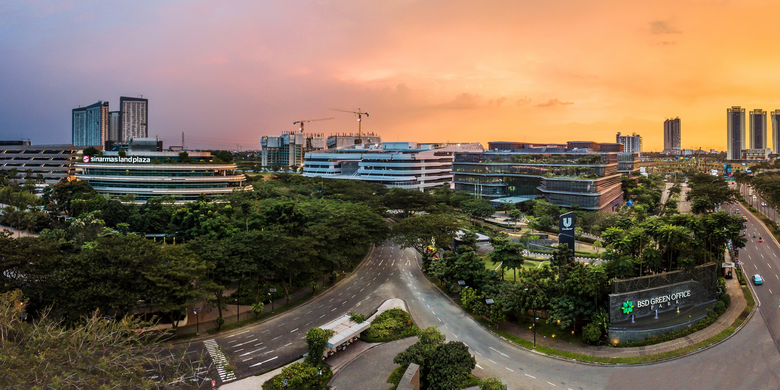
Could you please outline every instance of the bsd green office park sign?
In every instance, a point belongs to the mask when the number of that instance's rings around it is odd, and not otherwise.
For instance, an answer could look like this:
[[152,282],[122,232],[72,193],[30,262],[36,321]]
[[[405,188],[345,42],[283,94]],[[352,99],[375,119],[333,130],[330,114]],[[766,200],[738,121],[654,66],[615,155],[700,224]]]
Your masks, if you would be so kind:
[[698,271],[695,277],[689,273],[674,274],[678,271],[653,276],[615,281],[618,285],[609,296],[610,306],[610,322],[609,333],[611,342],[641,341],[647,338],[683,329],[690,326],[705,317],[716,301],[715,283],[710,282],[717,280],[715,266]]

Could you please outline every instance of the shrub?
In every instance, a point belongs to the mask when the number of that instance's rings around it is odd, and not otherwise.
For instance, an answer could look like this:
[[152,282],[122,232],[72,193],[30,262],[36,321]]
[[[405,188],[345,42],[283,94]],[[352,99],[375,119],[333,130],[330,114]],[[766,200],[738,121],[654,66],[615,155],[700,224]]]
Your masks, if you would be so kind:
[[362,314],[352,313],[354,312],[349,312],[349,316],[351,320],[359,324],[365,322],[366,320],[366,316]]
[[[332,377],[332,373],[329,368],[325,365],[314,366],[304,362],[297,362],[283,368],[281,373],[273,377],[262,385],[262,390],[291,389],[311,389],[316,390],[323,389],[327,389],[326,385]],[[285,387],[285,379],[287,379],[287,384]]]
[[730,306],[731,300],[731,298],[729,294],[728,293],[724,293],[721,297],[720,300],[724,303],[726,307]]
[[721,314],[726,310],[726,306],[723,301],[718,300],[715,304],[712,311],[716,313],[716,315],[720,315]]
[[384,312],[375,318],[368,329],[361,334],[361,338],[367,342],[384,342],[406,337],[412,336],[417,334],[417,327],[413,322],[409,314],[403,310],[398,308],[394,308]]
[[597,344],[601,338],[602,334],[600,323],[592,322],[584,326],[582,330],[582,340],[590,344]]

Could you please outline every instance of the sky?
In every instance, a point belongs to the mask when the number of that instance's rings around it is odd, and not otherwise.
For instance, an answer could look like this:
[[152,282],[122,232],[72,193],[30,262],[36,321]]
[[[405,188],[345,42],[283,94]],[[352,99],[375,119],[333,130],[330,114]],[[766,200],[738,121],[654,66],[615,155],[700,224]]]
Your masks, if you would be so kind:
[[362,121],[363,131],[377,133],[386,141],[453,142],[525,141],[558,143],[573,139],[615,143],[616,132],[641,134],[646,152],[663,149],[663,123],[666,118],[681,117],[683,148],[726,149],[726,109],[737,104],[747,109],[780,110],[780,30],[777,26],[780,3],[765,1],[658,0],[654,1],[519,1],[403,0],[381,1],[280,0],[184,1],[3,0],[0,4],[0,139],[30,138],[34,144],[71,143],[71,109],[104,100],[117,111],[120,96],[142,96],[149,99],[149,135],[160,137],[166,145],[179,145],[184,131],[188,148],[260,149],[260,137],[298,129],[292,121],[335,117],[306,125],[306,132],[326,134],[356,132],[358,124],[354,115],[329,109],[363,110],[371,114]]

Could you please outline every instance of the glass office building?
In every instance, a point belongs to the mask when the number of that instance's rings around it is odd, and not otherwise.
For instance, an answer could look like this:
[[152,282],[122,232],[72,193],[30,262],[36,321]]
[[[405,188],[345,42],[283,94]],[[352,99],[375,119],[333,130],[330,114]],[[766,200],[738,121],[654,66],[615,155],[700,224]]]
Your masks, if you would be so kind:
[[610,152],[562,152],[542,152],[529,150],[525,151],[491,151],[480,153],[456,153],[453,164],[453,170],[455,189],[465,191],[490,200],[499,200],[503,198],[531,198],[537,196],[544,197],[548,202],[567,207],[577,206],[586,210],[611,211],[623,201],[618,169],[618,153]]

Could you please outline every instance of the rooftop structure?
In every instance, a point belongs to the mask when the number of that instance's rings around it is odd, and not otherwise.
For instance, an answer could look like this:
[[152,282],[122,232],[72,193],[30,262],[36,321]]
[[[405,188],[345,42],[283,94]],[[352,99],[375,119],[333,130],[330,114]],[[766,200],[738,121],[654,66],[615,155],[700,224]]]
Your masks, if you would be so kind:
[[18,173],[18,180],[23,181],[28,178],[35,179],[36,191],[40,192],[45,186],[59,182],[73,174],[73,165],[78,157],[79,149],[70,144],[40,145],[33,145],[28,141],[0,141],[0,169],[8,171],[16,169]]
[[[365,133],[360,135],[349,133],[345,133],[343,134],[338,134],[332,135],[327,138],[326,143],[328,149],[341,148],[353,147],[356,145],[377,145],[382,143],[381,138],[379,135],[372,133]],[[361,142],[357,141],[360,137]]]

